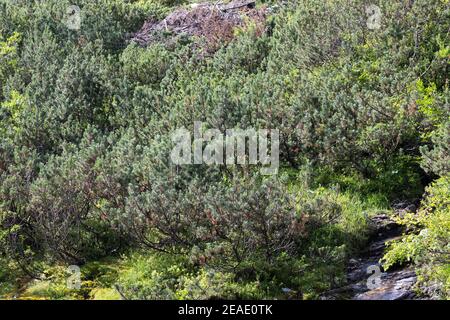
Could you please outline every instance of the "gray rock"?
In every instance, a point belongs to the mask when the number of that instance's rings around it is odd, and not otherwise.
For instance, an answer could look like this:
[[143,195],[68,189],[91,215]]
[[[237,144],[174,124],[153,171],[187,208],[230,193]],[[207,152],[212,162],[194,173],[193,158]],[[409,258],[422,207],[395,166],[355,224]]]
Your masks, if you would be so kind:
[[417,281],[417,277],[414,271],[408,268],[397,270],[391,270],[381,273],[381,282],[379,288],[371,289],[368,288],[367,281],[372,274],[367,272],[369,266],[379,266],[381,272],[382,268],[379,264],[379,261],[383,256],[386,245],[389,241],[401,238],[404,231],[405,230],[384,213],[371,218],[371,224],[374,235],[366,250],[363,252],[361,257],[349,259],[347,274],[347,284],[339,288],[336,288],[322,295],[321,299],[343,299],[366,300],[392,300],[411,299],[416,297],[414,287]]

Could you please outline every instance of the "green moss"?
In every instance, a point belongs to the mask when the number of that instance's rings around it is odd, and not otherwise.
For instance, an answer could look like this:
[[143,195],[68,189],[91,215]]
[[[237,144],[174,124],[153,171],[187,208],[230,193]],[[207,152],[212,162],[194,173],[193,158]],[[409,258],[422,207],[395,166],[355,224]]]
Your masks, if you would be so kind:
[[91,299],[94,300],[120,300],[121,298],[120,294],[118,293],[116,289],[106,288],[96,288],[91,291]]

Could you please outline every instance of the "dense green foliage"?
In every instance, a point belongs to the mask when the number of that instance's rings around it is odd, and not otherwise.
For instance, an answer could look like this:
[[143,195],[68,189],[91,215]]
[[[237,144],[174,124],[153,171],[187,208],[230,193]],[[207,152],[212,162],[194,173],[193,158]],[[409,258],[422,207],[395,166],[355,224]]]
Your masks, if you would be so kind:
[[[70,30],[65,23],[68,0],[18,1],[0,0],[0,296],[22,290],[24,279],[40,279],[31,284],[23,296],[50,298],[119,298],[118,291],[127,298],[168,299],[285,297],[281,288],[290,288],[300,298],[313,298],[344,280],[344,267],[349,255],[361,248],[367,237],[367,217],[380,210],[389,210],[391,201],[420,199],[430,181],[437,180],[427,189],[420,212],[406,222],[429,231],[417,233],[394,245],[385,258],[387,265],[414,260],[423,272],[424,281],[435,281],[441,296],[449,296],[449,231],[450,113],[448,84],[450,12],[448,0],[377,0],[382,12],[381,29],[368,30],[365,8],[370,1],[357,0],[299,1],[257,1],[257,5],[270,7],[264,32],[251,23],[234,31],[234,40],[205,55],[202,39],[167,35],[144,48],[129,41],[147,19],[159,20],[186,1],[150,0],[78,0],[82,15],[81,30]],[[281,130],[280,174],[270,177],[260,176],[258,166],[174,166],[170,161],[172,131],[185,126],[192,131],[194,120],[223,131],[233,128],[273,128]],[[65,268],[72,263],[83,267],[82,289],[73,292],[65,287]]]
[[399,221],[411,228],[416,229],[417,233],[407,235],[402,240],[396,241],[390,244],[390,249],[384,257],[386,267],[390,267],[395,264],[413,261],[418,267],[422,281],[426,283],[434,290],[433,295],[443,297],[448,299],[450,291],[450,270],[448,261],[450,249],[450,203],[449,198],[450,180],[448,175],[439,179],[427,189],[427,194],[421,210],[418,214],[405,216]]

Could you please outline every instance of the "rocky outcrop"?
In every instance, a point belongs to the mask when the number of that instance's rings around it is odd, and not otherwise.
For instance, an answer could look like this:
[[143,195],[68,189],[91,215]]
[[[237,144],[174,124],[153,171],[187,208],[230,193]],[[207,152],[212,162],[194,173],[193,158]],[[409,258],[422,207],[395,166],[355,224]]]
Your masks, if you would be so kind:
[[413,288],[417,280],[417,276],[413,270],[405,269],[392,272],[388,272],[384,273],[381,279],[381,286],[377,288],[360,293],[355,295],[352,299],[361,300],[397,300],[412,299],[416,297],[416,295]]
[[[400,238],[405,230],[385,214],[380,214],[371,218],[371,228],[373,233],[368,246],[358,257],[349,260],[347,272],[347,285],[329,291],[322,295],[322,299],[343,299],[366,300],[395,300],[412,299],[417,298],[414,286],[415,286],[417,279],[415,272],[409,267],[393,269],[385,272],[379,262],[383,255],[387,243],[392,240]],[[375,275],[371,273],[378,269],[380,272],[378,281],[374,283],[369,283]]]

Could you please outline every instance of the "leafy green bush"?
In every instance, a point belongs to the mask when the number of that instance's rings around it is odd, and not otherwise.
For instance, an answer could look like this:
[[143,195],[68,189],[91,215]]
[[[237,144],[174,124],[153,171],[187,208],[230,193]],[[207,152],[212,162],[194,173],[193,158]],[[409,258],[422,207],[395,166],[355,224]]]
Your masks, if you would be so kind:
[[426,197],[422,203],[422,207],[418,214],[409,214],[398,220],[402,223],[411,228],[421,228],[420,232],[407,235],[400,240],[391,243],[386,254],[383,258],[384,267],[389,268],[396,264],[408,262],[413,262],[417,267],[420,277],[421,283],[431,287],[436,284],[436,292],[430,293],[439,295],[443,298],[448,298],[450,295],[450,265],[448,257],[450,250],[449,242],[450,236],[450,176],[446,175],[434,182],[431,186],[427,188]]
[[[17,62],[18,55],[17,48],[20,41],[20,34],[16,32],[9,37],[3,42],[3,36],[4,35],[0,34],[0,60],[1,64],[0,71],[0,83],[5,83],[9,76],[12,76],[14,72],[17,67],[18,61]],[[4,100],[3,99],[3,89],[0,85],[0,101]]]
[[423,147],[421,150],[423,155],[422,160],[422,165],[427,171],[432,172],[439,175],[444,175],[450,171],[450,120],[445,122],[444,122],[435,129],[431,134],[432,148],[427,147]]

